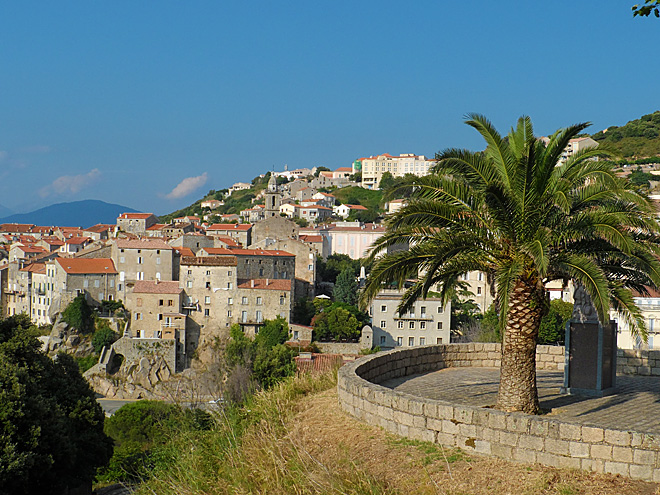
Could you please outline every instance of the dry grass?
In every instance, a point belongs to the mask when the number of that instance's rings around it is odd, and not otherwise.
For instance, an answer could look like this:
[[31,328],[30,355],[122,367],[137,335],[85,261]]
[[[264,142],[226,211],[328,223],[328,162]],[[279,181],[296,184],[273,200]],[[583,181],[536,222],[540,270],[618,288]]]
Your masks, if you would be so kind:
[[266,394],[259,394],[250,404],[240,428],[227,420],[215,431],[176,440],[172,447],[176,460],[155,473],[155,477],[139,489],[142,494],[359,494],[527,495],[546,494],[569,495],[587,494],[620,495],[649,495],[659,493],[657,485],[610,475],[596,475],[578,471],[547,468],[536,465],[525,465],[474,455],[428,443],[412,441],[393,436],[381,429],[360,423],[340,410],[333,380],[326,378],[319,381],[304,378],[289,382]]

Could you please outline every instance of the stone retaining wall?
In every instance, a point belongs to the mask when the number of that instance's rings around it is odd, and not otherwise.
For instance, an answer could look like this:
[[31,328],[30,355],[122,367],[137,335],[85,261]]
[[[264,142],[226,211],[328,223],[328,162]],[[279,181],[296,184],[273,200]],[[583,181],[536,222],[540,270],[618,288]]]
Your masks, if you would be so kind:
[[[378,383],[393,378],[433,371],[452,366],[499,366],[499,344],[451,344],[389,351],[364,358],[340,368],[338,375],[338,394],[341,407],[350,414],[368,423],[405,437],[459,447],[468,452],[476,452],[514,461],[580,469],[601,473],[612,473],[649,481],[660,481],[660,439],[645,433],[599,428],[518,413],[507,413],[495,410],[418,397],[382,387]],[[551,346],[538,346],[537,361],[539,369],[564,370],[563,347]]]
[[660,376],[660,351],[652,350],[641,350],[619,349],[617,355],[617,372],[623,374],[649,376]]

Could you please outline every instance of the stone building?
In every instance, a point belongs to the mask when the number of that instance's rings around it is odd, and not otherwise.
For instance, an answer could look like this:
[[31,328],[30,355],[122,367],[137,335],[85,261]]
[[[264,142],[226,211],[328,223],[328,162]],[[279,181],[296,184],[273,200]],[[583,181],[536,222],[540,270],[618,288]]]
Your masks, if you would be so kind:
[[214,224],[206,228],[206,234],[209,236],[213,236],[230,237],[238,241],[243,246],[249,246],[252,242],[252,224]]
[[46,274],[47,278],[46,295],[54,306],[55,311],[61,311],[79,294],[85,294],[87,301],[94,306],[99,306],[103,300],[117,300],[117,277],[118,273],[112,259],[102,258],[57,258],[46,263]]
[[215,247],[215,241],[213,238],[200,234],[191,233],[179,236],[169,241],[168,244],[173,247],[190,248],[195,255],[201,248]]
[[174,249],[163,240],[154,238],[132,239],[119,239],[112,240],[112,258],[115,262],[119,276],[117,294],[122,300],[126,300],[126,294],[136,280],[160,280],[167,281],[173,279]]
[[254,245],[258,245],[266,239],[271,238],[281,239],[288,238],[297,238],[300,227],[296,223],[279,215],[267,218],[253,225],[251,239],[251,243],[243,246],[248,247]]
[[395,290],[383,290],[373,299],[369,312],[372,318],[373,340],[373,346],[379,346],[383,349],[392,349],[396,347],[410,347],[437,344],[445,344],[450,343],[450,327],[451,303],[443,306],[439,298],[430,297],[416,302],[411,310],[403,314],[399,314],[397,308],[401,301],[402,292]]
[[304,298],[310,298],[315,295],[316,275],[316,257],[322,255],[315,243],[288,238],[279,239],[273,238],[266,238],[258,244],[251,246],[254,248],[268,250],[280,250],[292,253],[295,257],[295,299]]
[[117,219],[117,229],[119,230],[137,235],[146,235],[147,229],[158,222],[158,218],[151,213],[122,213]]
[[186,352],[186,315],[182,313],[184,296],[184,292],[177,281],[156,281],[136,281],[132,289],[127,295],[126,307],[130,309],[130,323],[129,327],[131,335],[140,338],[152,338],[175,339],[180,345],[179,354]]
[[[293,278],[277,278],[249,277],[263,269],[275,275],[275,268],[283,266],[273,264],[283,259],[271,259],[271,263],[263,263],[259,269],[258,258],[251,256],[235,256],[227,254],[222,256],[194,257],[182,257],[180,285],[185,291],[184,311],[199,329],[200,333],[211,335],[225,333],[232,324],[239,323],[248,334],[257,332],[264,320],[282,316],[289,322],[293,304]],[[291,255],[285,259],[293,267],[293,259]]]

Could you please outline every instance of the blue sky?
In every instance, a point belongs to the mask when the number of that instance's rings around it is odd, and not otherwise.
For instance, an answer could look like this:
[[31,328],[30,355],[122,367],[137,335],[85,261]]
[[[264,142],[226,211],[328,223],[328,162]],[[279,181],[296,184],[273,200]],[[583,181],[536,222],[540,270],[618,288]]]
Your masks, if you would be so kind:
[[71,1],[64,2],[0,1],[0,204],[24,212],[55,202],[97,199],[164,214],[189,204],[211,189],[219,189],[275,168],[323,165],[332,168],[347,166],[360,156],[382,153],[432,154],[447,147],[483,148],[477,133],[462,123],[466,112],[484,113],[504,132],[523,114],[531,115],[539,135],[579,121],[593,121],[592,132],[628,121],[660,109],[656,88],[659,75],[660,19],[632,18],[629,1],[598,0],[537,2],[507,0],[463,2],[340,1],[228,2],[210,1]]

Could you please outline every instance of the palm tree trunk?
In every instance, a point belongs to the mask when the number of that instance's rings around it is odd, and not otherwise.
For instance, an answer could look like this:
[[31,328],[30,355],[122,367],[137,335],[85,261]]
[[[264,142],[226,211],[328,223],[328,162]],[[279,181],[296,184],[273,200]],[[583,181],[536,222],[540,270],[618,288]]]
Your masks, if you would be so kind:
[[502,345],[501,371],[498,398],[496,408],[505,411],[520,411],[530,414],[539,414],[539,405],[536,381],[536,364],[535,360],[537,337],[543,312],[543,289],[541,284],[531,280],[519,280],[510,296],[505,333]]

